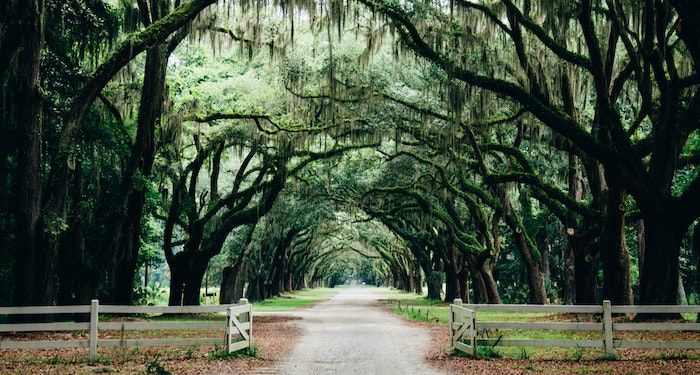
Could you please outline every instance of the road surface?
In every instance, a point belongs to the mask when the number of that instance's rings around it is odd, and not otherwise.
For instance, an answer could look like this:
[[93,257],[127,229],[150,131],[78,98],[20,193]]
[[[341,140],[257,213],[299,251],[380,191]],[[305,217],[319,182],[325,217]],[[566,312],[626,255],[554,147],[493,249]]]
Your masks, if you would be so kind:
[[300,322],[306,333],[299,340],[289,358],[282,362],[280,370],[282,374],[293,375],[324,374],[359,374],[363,375],[378,374],[442,374],[429,366],[423,360],[431,339],[425,330],[418,327],[407,325],[394,315],[381,309],[376,301],[385,297],[380,290],[369,287],[350,287],[340,289],[334,297],[311,308],[295,313],[304,319]]

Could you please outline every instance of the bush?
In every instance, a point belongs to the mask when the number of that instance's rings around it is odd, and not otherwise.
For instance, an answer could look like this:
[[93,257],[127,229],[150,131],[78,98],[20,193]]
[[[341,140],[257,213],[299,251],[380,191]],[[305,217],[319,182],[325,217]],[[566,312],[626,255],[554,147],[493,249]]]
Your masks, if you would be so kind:
[[502,357],[502,356],[494,347],[490,346],[477,346],[477,357],[483,359],[497,359]]
[[229,353],[226,347],[221,347],[215,346],[214,350],[207,356],[211,360],[225,360],[235,358],[259,358],[259,349],[255,346],[251,346],[235,352]]
[[147,365],[146,370],[146,374],[153,375],[171,375],[172,373],[165,368],[160,362],[158,357],[156,357]]

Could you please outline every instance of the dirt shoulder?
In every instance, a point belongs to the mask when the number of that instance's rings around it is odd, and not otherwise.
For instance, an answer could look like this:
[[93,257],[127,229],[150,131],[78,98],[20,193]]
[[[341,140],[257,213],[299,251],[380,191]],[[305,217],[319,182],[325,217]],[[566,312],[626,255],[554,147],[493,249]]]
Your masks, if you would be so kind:
[[253,344],[258,350],[258,358],[213,359],[211,355],[214,349],[210,347],[172,348],[153,348],[101,349],[99,362],[95,365],[87,364],[87,349],[10,350],[0,351],[0,374],[82,374],[105,373],[146,374],[149,363],[153,368],[154,359],[164,369],[174,374],[235,374],[266,373],[274,370],[278,362],[286,358],[293,348],[297,338],[303,333],[298,323],[298,318],[280,315],[274,316],[255,316],[253,335]]
[[[430,349],[425,359],[430,365],[447,373],[454,374],[497,374],[501,375],[524,374],[616,374],[624,375],[635,374],[700,374],[700,360],[685,358],[684,351],[667,352],[668,357],[664,359],[658,358],[663,356],[659,352],[626,350],[623,354],[623,360],[565,360],[543,359],[521,359],[502,358],[486,360],[450,355],[450,336],[449,329],[445,324],[420,322],[397,316],[409,325],[418,326],[430,332],[431,342]],[[393,312],[391,308],[382,303],[387,311]]]

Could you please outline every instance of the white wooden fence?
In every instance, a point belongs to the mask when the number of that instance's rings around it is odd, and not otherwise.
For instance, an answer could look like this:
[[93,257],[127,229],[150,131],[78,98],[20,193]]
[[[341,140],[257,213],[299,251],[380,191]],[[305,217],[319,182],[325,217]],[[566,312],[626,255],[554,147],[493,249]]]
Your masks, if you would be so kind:
[[[660,341],[624,340],[615,338],[615,331],[700,331],[700,323],[658,323],[636,322],[614,323],[612,319],[613,314],[658,314],[681,313],[700,313],[700,305],[679,306],[673,305],[635,306],[628,305],[612,306],[610,301],[603,301],[603,305],[516,305],[464,304],[457,298],[450,306],[450,320],[452,347],[471,355],[476,355],[477,345],[497,346],[573,347],[586,348],[604,348],[606,355],[614,355],[614,348],[671,349],[700,349],[700,341]],[[499,322],[477,321],[478,312],[503,312],[579,314],[603,314],[601,323],[593,322]],[[600,332],[603,338],[598,340],[586,339],[525,339],[479,338],[479,334],[489,330],[547,330]]]
[[[89,332],[88,339],[76,340],[29,340],[0,341],[0,349],[88,348],[91,360],[97,357],[97,347],[184,346],[205,345],[227,347],[229,352],[235,351],[250,347],[252,336],[252,305],[245,299],[241,299],[238,304],[210,306],[135,306],[99,305],[98,300],[92,300],[91,305],[53,306],[0,307],[0,315],[90,314],[90,322],[60,322],[0,324],[0,333],[85,331]],[[226,321],[178,322],[99,322],[99,314],[181,314],[222,313],[226,311]],[[222,330],[221,337],[194,338],[128,339],[99,339],[98,330],[113,331],[173,330]]]

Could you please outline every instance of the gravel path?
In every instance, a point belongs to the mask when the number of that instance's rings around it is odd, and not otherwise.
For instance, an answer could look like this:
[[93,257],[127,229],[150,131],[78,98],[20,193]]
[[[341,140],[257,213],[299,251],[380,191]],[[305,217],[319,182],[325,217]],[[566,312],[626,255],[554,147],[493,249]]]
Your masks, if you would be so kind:
[[423,359],[431,342],[428,332],[420,328],[407,325],[395,316],[381,309],[376,303],[378,299],[385,298],[380,291],[369,287],[342,288],[332,299],[295,314],[304,317],[300,324],[306,333],[297,343],[289,358],[281,363],[281,373],[290,375],[303,374],[360,374],[364,375],[377,374],[442,374],[426,364]]

